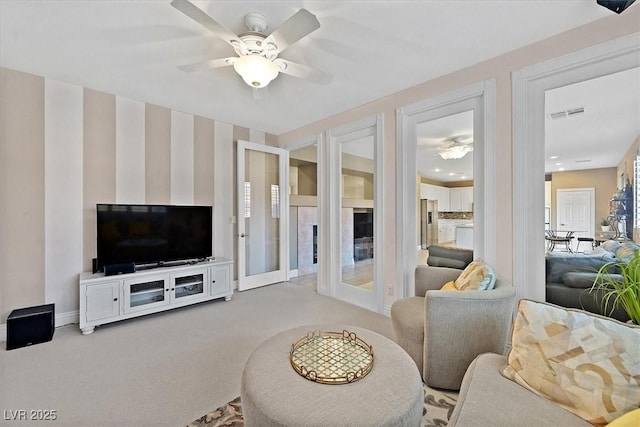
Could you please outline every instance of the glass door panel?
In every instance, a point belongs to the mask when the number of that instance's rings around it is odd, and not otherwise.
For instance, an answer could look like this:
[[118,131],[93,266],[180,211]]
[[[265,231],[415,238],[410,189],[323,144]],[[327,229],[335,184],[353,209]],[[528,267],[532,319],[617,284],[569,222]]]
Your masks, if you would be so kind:
[[126,280],[124,284],[125,296],[124,312],[130,312],[139,311],[158,306],[164,305],[169,303],[167,292],[169,288],[164,278],[148,278],[143,281]]
[[374,189],[375,177],[374,136],[367,137],[341,143],[341,159],[342,243],[342,283],[369,292],[373,291],[374,273]]
[[255,287],[286,280],[285,256],[286,246],[284,239],[286,227],[286,215],[283,206],[287,206],[283,200],[287,195],[280,190],[285,187],[285,161],[288,161],[287,152],[281,149],[239,141],[238,169],[239,207],[238,235],[239,239],[239,259],[238,268],[239,290],[249,289]]
[[179,276],[172,277],[173,285],[172,287],[173,291],[173,297],[176,301],[185,300],[197,299],[205,295],[205,273],[199,273],[199,274]]

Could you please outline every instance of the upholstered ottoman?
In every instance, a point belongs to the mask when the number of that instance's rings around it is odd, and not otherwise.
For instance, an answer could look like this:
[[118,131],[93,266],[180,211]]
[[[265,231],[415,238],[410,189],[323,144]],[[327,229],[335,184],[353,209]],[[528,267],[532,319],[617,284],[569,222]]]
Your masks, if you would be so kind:
[[[421,378],[414,361],[394,342],[372,331],[351,326],[321,325],[309,325],[292,329],[278,334],[261,344],[250,356],[243,371],[241,387],[241,400],[246,427],[293,426],[297,427],[310,426],[378,426],[383,427],[420,426],[424,404],[424,393]],[[315,330],[340,332],[346,330],[353,332],[373,347],[374,363],[371,372],[362,379],[348,384],[332,385],[317,383],[303,378],[291,366],[289,355],[292,344],[309,332]]]

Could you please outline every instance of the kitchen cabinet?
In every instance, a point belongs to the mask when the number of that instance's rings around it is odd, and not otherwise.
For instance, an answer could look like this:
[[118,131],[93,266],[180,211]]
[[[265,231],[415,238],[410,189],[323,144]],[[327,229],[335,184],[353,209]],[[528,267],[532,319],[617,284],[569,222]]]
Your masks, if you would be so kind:
[[457,187],[450,189],[450,203],[449,210],[453,212],[473,212],[473,187]]
[[449,188],[430,184],[426,184],[422,183],[421,186],[421,198],[423,199],[438,200],[438,211],[450,211],[450,199]]
[[448,242],[453,242],[455,239],[456,222],[448,222],[440,221],[438,228],[438,239],[439,243]]

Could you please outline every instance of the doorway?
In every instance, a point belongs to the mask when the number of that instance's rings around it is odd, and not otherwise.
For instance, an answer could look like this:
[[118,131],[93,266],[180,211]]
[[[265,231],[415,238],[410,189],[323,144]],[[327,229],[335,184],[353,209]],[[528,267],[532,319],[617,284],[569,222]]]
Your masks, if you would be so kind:
[[237,170],[238,174],[238,269],[238,290],[242,291],[287,280],[288,266],[288,245],[286,239],[288,224],[288,191],[281,191],[286,188],[288,152],[282,149],[238,140]]
[[375,255],[381,253],[383,243],[382,222],[384,217],[383,206],[382,181],[383,159],[379,154],[382,150],[382,115],[377,115],[329,131],[327,140],[328,176],[327,198],[328,202],[328,245],[329,251],[326,265],[329,279],[330,294],[341,300],[381,313],[383,312],[382,269],[383,263]]
[[[513,282],[516,289],[516,299],[527,298],[541,301],[545,301],[545,258],[544,243],[540,238],[544,233],[544,224],[541,219],[544,208],[544,190],[542,177],[545,171],[545,153],[544,144],[538,144],[545,138],[545,91],[626,70],[640,66],[640,43],[635,33],[624,37],[529,67],[513,73],[513,136],[513,169],[518,170],[513,179],[513,199],[514,203],[513,220],[513,239],[517,242],[532,242],[526,245],[514,245],[513,266]],[[518,262],[524,259],[528,262]]]
[[438,118],[473,110],[473,136],[474,140],[473,167],[474,178],[473,193],[474,232],[473,237],[474,257],[483,259],[491,265],[495,265],[496,210],[494,193],[495,97],[495,80],[488,80],[465,88],[397,109],[398,137],[397,167],[398,173],[397,234],[397,263],[399,272],[398,283],[398,298],[414,295],[414,272],[417,265],[417,256],[416,249],[418,245],[417,217],[418,213],[417,158],[418,125]]
[[289,210],[290,225],[289,229],[290,267],[289,276],[292,282],[310,288],[314,291],[318,290],[320,266],[322,262],[320,236],[321,225],[319,196],[319,178],[322,165],[319,159],[318,140],[312,139],[289,149]]

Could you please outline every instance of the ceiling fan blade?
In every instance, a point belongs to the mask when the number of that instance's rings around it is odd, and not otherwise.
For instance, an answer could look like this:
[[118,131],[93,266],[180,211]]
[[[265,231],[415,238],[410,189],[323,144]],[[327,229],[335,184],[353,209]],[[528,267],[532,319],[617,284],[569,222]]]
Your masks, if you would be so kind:
[[273,32],[264,40],[263,45],[275,47],[274,53],[280,53],[292,44],[319,28],[320,24],[315,15],[304,9],[300,9],[297,13],[292,16],[277,29]]
[[201,62],[189,64],[181,65],[176,68],[181,69],[179,70],[186,72],[193,72],[216,68],[233,65],[233,62],[238,58],[234,57],[230,57],[228,58],[224,58],[209,60]]
[[282,73],[287,74],[302,79],[308,80],[316,83],[325,84],[331,80],[331,76],[307,66],[280,58],[274,60],[274,61]]
[[205,27],[229,44],[234,48],[240,45],[245,44],[238,37],[238,36],[216,21],[199,8],[189,1],[187,0],[172,0],[171,5],[178,10]]

